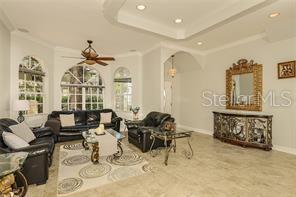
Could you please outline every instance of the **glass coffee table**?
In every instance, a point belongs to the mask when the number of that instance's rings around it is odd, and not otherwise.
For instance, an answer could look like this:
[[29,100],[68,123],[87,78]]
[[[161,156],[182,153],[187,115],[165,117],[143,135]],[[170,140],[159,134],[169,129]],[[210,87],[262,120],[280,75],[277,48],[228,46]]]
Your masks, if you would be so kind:
[[[25,196],[27,191],[28,187],[27,181],[25,177],[20,171],[20,170],[28,155],[28,153],[26,152],[15,152],[17,153],[12,153],[0,154],[0,196],[11,196],[11,192],[12,192],[14,196],[18,196],[22,197]],[[16,177],[18,179],[22,186],[18,186],[15,181]]]
[[[91,145],[92,150],[91,157],[91,161],[95,164],[99,163],[99,140],[100,142],[99,137],[101,135],[96,135],[94,131],[95,130],[89,129],[91,130],[83,131],[82,133],[83,139],[82,144],[85,149],[85,150],[89,150]],[[117,152],[112,155],[116,158],[117,158],[121,157],[123,153],[122,144],[122,140],[126,137],[122,134],[112,129],[106,129],[105,132],[107,132],[116,138],[117,144]]]
[[[175,153],[176,151],[177,146],[176,141],[177,139],[186,138],[187,138],[187,142],[189,147],[189,151],[185,151],[185,155],[187,159],[191,159],[193,156],[193,150],[191,146],[190,141],[193,131],[190,131],[178,129],[175,131],[163,131],[152,129],[151,130],[151,137],[149,137],[153,140],[150,149],[150,153],[152,157],[154,157],[159,153],[158,150],[154,150],[152,149],[154,145],[155,141],[156,138],[160,139],[164,141],[165,149],[165,157],[164,164],[167,165],[168,165],[168,161],[170,150],[171,152],[172,148]],[[170,145],[168,145],[168,141],[171,141]]]

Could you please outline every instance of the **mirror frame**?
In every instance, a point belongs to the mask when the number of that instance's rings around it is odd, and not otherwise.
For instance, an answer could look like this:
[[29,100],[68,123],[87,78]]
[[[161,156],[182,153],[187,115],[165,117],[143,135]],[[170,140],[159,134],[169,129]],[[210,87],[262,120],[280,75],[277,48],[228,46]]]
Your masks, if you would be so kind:
[[[249,61],[245,59],[239,59],[236,64],[235,62],[227,71],[226,69],[226,109],[240,110],[253,111],[262,111],[262,93],[263,85],[262,87],[263,75],[263,66],[260,64],[254,63],[253,59]],[[238,75],[245,74],[247,73],[253,73],[253,102],[250,104],[243,104],[245,105],[239,104],[231,105],[232,80],[232,75]]]

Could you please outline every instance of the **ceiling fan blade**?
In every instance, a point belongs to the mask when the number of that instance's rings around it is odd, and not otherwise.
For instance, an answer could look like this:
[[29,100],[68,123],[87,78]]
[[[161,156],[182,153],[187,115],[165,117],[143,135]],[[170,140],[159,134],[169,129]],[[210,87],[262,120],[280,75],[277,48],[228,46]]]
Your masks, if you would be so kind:
[[103,66],[107,66],[108,64],[99,60],[96,60],[96,63],[102,65]]
[[63,58],[67,58],[80,59],[86,59],[82,57],[77,57],[67,56],[60,56]]
[[116,59],[113,57],[99,57],[95,59],[100,60],[109,61],[113,61]]

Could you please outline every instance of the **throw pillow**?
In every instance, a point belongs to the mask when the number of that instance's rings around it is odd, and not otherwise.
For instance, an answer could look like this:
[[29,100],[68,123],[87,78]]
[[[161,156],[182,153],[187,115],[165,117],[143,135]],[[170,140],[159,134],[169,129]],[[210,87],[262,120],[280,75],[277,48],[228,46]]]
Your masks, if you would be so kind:
[[26,141],[14,134],[9,132],[4,132],[3,131],[2,136],[4,142],[9,148],[13,150],[21,148],[24,148],[30,146]]
[[104,124],[107,123],[111,123],[112,113],[113,112],[110,112],[106,113],[100,113],[100,123]]
[[60,114],[59,117],[60,115],[61,126],[64,127],[71,126],[75,126],[75,123],[74,114]]
[[28,143],[29,143],[37,138],[35,136],[34,134],[27,124],[24,122],[21,123],[17,124],[18,125],[13,125],[9,127],[14,134],[21,138]]

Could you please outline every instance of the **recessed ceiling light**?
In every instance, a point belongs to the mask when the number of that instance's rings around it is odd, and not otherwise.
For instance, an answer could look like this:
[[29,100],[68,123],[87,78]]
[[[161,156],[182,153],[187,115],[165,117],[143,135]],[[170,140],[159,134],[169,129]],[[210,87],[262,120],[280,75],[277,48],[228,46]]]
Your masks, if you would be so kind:
[[197,42],[197,45],[203,45],[203,42]]
[[29,33],[29,31],[27,29],[23,28],[18,28],[19,31],[25,33]]
[[175,19],[175,23],[178,24],[183,22],[184,21],[180,18],[176,18],[178,19]]
[[146,8],[146,6],[142,4],[138,5],[137,4],[137,9],[142,11],[143,10],[147,9]]
[[270,14],[269,15],[270,18],[274,18],[280,15],[280,13],[279,12],[275,12]]

